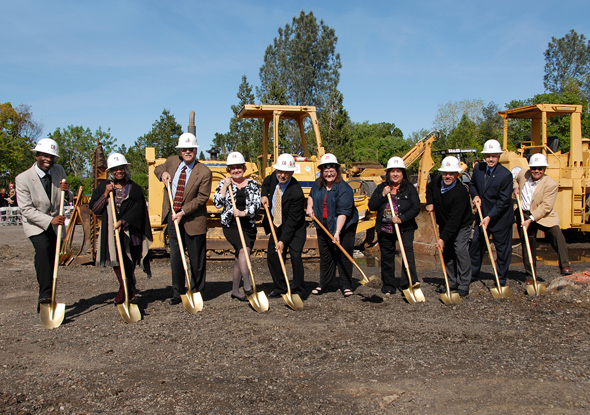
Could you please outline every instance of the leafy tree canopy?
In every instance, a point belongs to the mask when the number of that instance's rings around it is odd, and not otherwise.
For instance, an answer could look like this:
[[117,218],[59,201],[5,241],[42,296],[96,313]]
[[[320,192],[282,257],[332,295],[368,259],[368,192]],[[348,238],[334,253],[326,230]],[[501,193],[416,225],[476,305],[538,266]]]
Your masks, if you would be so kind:
[[9,102],[2,104],[0,102],[0,155],[0,186],[7,187],[8,183],[13,182],[16,176],[31,166],[34,161],[34,157],[31,151],[37,138],[41,135],[42,130],[42,126],[39,122],[34,121],[30,106],[21,104],[15,107]]
[[544,84],[545,88],[548,92],[561,94],[566,91],[578,91],[580,96],[588,100],[590,97],[590,41],[587,41],[584,35],[578,35],[575,30],[572,30],[562,38],[557,39],[553,37],[544,54],[546,63],[545,67]]

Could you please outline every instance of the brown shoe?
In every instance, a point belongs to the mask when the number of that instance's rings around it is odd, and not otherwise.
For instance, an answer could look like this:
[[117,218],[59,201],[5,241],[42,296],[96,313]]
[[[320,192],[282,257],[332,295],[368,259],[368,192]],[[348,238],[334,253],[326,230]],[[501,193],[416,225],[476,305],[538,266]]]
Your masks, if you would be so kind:
[[567,267],[563,267],[561,270],[561,274],[564,275],[572,275],[573,273],[572,269],[568,266]]

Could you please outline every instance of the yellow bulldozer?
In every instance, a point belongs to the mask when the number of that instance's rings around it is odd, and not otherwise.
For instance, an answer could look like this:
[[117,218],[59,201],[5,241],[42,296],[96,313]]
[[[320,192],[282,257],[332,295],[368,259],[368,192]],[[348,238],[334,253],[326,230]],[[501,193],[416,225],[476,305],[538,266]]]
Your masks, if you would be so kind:
[[[582,105],[550,104],[535,104],[502,111],[498,113],[504,120],[503,145],[503,153],[500,159],[501,163],[510,170],[515,167],[528,168],[528,158],[535,153],[543,153],[547,158],[549,166],[546,170],[546,174],[553,178],[559,185],[557,198],[554,207],[560,218],[560,228],[565,229],[574,229],[586,232],[590,230],[590,223],[588,215],[588,194],[590,190],[590,152],[589,147],[590,139],[582,137],[582,125],[581,121]],[[518,151],[509,151],[507,147],[509,134],[510,119],[520,119],[531,120],[531,141],[522,142]],[[547,131],[548,120],[552,117],[569,117],[570,131],[570,151],[564,153],[559,150],[559,142],[557,138],[548,136]]]

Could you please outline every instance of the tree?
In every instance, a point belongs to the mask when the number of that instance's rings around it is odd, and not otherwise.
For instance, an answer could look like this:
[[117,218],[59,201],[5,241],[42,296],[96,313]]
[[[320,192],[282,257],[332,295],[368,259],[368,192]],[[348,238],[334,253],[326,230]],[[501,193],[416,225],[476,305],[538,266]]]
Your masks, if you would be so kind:
[[0,155],[0,185],[6,187],[8,183],[13,182],[16,176],[31,166],[34,161],[34,157],[31,151],[37,138],[41,135],[42,130],[42,126],[39,122],[34,121],[30,106],[22,104],[15,107],[9,102],[0,105]]
[[212,144],[221,151],[223,160],[231,151],[237,151],[241,153],[246,160],[255,160],[262,152],[263,120],[259,119],[240,119],[237,116],[242,107],[247,104],[254,104],[255,97],[245,75],[244,75],[237,94],[239,104],[231,106],[231,109],[234,114],[230,121],[229,132],[224,134],[216,133]]
[[[319,24],[311,11],[307,14],[302,10],[299,16],[293,18],[292,24],[278,29],[278,35],[265,51],[264,62],[259,72],[261,84],[256,90],[257,96],[263,104],[298,105],[312,105],[316,107],[318,115],[321,119],[323,111],[330,111],[333,100],[338,95],[339,71],[342,66],[340,56],[336,51],[337,38],[334,31],[321,20]],[[295,153],[302,149],[300,137],[296,124],[281,128],[279,147],[284,151]]]
[[[336,156],[340,163],[350,163],[354,158],[353,149],[351,143],[352,139],[351,132],[351,124],[349,116],[343,105],[343,97],[342,93],[336,90],[332,95],[329,101],[329,109],[321,113],[318,122],[319,122],[323,145],[327,152],[331,152]],[[312,128],[309,133],[307,139],[308,147],[312,155],[316,150],[315,135]]]
[[545,68],[544,83],[545,89],[549,92],[560,94],[567,90],[572,91],[579,90],[583,98],[590,99],[590,41],[586,41],[585,35],[578,35],[575,30],[572,30],[562,38],[557,39],[553,37],[544,54],[546,63]]
[[477,124],[469,118],[465,112],[456,128],[451,131],[447,138],[446,143],[449,148],[459,148],[463,149],[472,148],[478,148],[478,143],[476,131],[477,129]]
[[484,105],[482,99],[470,99],[472,100],[454,101],[450,101],[445,104],[439,106],[438,112],[433,124],[435,129],[444,135],[450,134],[457,126],[465,113],[471,121],[476,122],[480,116]]
[[483,144],[490,139],[494,139],[500,142],[503,140],[503,118],[497,113],[501,110],[494,102],[490,102],[488,105],[483,107],[477,128],[477,142],[483,149]]
[[48,135],[58,143],[60,155],[59,163],[63,166],[66,171],[82,179],[89,178],[92,174],[93,152],[99,139],[105,151],[106,156],[115,150],[116,139],[110,134],[110,128],[104,132],[100,126],[94,134],[89,128],[71,125],[63,129],[58,127],[54,132]]
[[351,127],[351,141],[353,149],[353,160],[360,161],[377,161],[381,164],[385,165],[389,159],[394,156],[403,156],[412,147],[404,140],[402,131],[392,123],[383,122],[370,125],[367,121],[362,123],[354,123]]
[[170,110],[164,109],[159,119],[153,123],[151,131],[137,139],[133,145],[128,150],[126,155],[127,161],[131,164],[130,169],[131,174],[134,181],[146,190],[148,186],[148,169],[145,157],[145,147],[155,147],[156,158],[165,158],[178,153],[176,146],[178,143],[178,137],[183,133],[182,126],[176,122],[174,115],[170,114]]

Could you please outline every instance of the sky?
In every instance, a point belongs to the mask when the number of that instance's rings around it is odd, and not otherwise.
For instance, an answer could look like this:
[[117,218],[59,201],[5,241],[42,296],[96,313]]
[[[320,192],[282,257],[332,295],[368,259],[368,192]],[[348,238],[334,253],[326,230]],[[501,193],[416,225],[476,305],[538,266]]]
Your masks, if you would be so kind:
[[280,2],[258,1],[194,1],[110,0],[94,1],[0,0],[0,102],[30,105],[35,120],[44,124],[43,136],[69,125],[110,131],[120,145],[131,146],[137,138],[149,132],[164,109],[169,109],[186,132],[190,110],[196,113],[197,138],[201,150],[210,150],[215,133],[227,132],[243,74],[252,86],[259,86],[259,72],[266,48],[278,35],[278,31],[303,11],[310,12],[335,30],[342,65],[339,89],[344,95],[344,106],[353,122],[392,122],[408,137],[412,132],[431,128],[440,105],[453,101],[481,98],[486,104],[493,101],[503,110],[511,100],[530,98],[543,92],[544,53],[552,37],[561,38],[573,29],[589,38],[590,0],[574,0],[563,4],[545,0],[449,1],[355,1],[351,0]]

